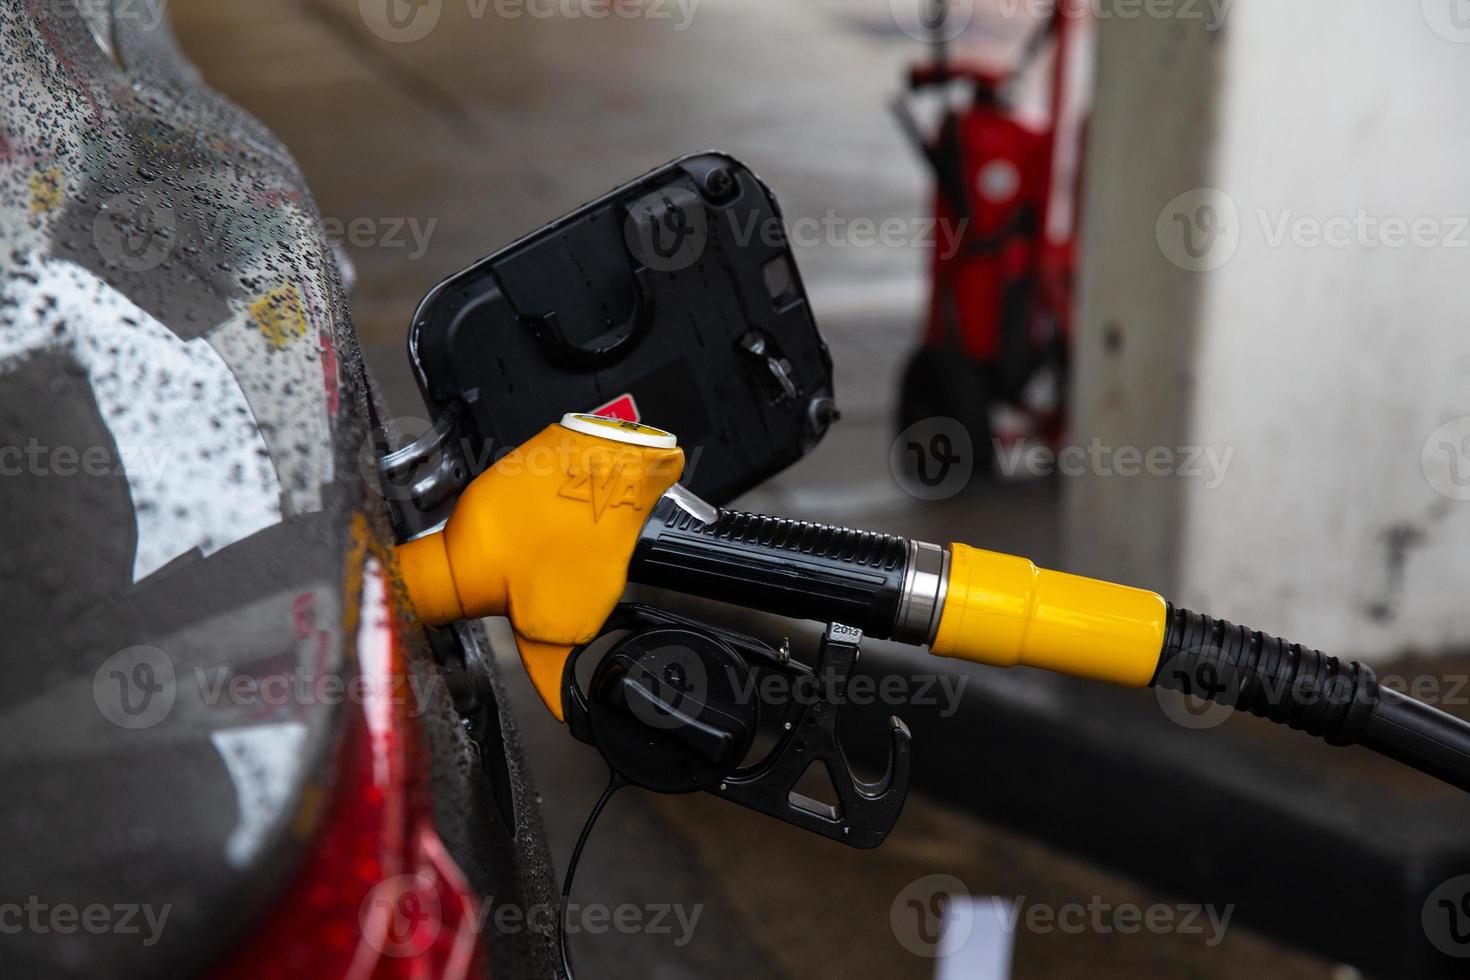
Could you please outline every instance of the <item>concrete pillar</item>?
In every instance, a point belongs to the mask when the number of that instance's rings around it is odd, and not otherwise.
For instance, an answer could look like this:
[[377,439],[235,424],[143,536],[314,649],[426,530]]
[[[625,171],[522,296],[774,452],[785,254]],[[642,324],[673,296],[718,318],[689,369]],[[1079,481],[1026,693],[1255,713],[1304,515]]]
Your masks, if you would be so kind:
[[1386,4],[1378,0],[1236,0],[1230,3],[1103,3],[1084,219],[1084,275],[1074,390],[1074,443],[1092,449],[1083,474],[1067,481],[1068,547],[1073,568],[1154,586],[1182,603],[1346,655],[1380,660],[1411,649],[1433,651],[1470,643],[1470,638],[1470,259],[1470,121],[1463,109],[1470,86],[1470,4],[1457,0]]

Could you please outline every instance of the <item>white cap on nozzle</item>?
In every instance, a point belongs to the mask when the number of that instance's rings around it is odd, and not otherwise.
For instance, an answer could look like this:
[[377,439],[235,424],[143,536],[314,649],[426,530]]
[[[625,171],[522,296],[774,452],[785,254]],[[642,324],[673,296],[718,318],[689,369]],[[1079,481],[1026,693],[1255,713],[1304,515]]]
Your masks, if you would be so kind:
[[574,431],[622,443],[653,448],[670,449],[677,447],[677,437],[671,433],[641,423],[619,419],[580,413],[567,413],[561,420],[560,425]]

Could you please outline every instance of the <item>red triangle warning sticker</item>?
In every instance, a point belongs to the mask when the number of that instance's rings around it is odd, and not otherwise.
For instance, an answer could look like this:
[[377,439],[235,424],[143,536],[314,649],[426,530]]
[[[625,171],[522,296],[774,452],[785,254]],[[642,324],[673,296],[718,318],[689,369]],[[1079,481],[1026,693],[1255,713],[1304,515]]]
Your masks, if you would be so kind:
[[631,393],[626,393],[587,413],[592,415],[632,422],[641,422],[641,416],[635,401]]

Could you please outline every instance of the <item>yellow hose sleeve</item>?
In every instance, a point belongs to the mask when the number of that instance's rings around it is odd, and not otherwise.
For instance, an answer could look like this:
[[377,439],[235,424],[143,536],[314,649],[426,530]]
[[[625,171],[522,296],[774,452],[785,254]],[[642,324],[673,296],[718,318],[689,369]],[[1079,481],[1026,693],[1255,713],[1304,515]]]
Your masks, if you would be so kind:
[[1156,593],[1070,574],[1040,569],[1027,559],[953,544],[945,602],[932,653],[1003,667],[1022,665],[1133,687],[1145,687],[1152,679],[1164,640],[1167,603]]

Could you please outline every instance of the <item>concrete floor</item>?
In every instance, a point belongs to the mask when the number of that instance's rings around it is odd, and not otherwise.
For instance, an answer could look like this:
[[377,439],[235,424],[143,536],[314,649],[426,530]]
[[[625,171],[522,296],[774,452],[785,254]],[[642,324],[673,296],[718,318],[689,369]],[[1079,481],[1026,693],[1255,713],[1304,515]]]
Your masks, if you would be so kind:
[[[883,107],[918,46],[895,25],[886,0],[703,0],[687,32],[664,21],[473,17],[479,5],[445,0],[439,27],[417,43],[388,44],[367,30],[354,0],[174,0],[169,9],[181,40],[209,81],[265,121],[295,154],[329,219],[413,220],[428,233],[425,247],[347,247],[359,275],[353,313],[370,360],[397,414],[421,415],[402,351],[413,304],[435,281],[616,184],[684,152],[716,146],[744,159],[776,189],[787,217],[918,218],[927,214],[925,176]],[[578,936],[572,945],[586,975],[598,978],[753,975],[934,977],[934,962],[904,950],[889,923],[889,910],[907,883],[940,871],[958,876],[975,894],[999,894],[1058,904],[1099,896],[1110,903],[1168,901],[1106,873],[915,798],[888,844],[875,853],[844,849],[706,797],[651,800],[629,792],[616,797],[589,848],[577,890],[583,901],[705,903],[695,943],[682,949],[654,936]],[[887,467],[893,392],[924,296],[919,251],[832,244],[801,249],[798,256],[837,365],[837,393],[845,418],[815,453],[744,502],[753,507],[904,532],[972,539],[1048,561],[1057,553],[1055,488],[1047,483],[1000,486],[941,505],[922,504],[900,492]],[[1328,968],[1233,927],[1217,948],[1188,935],[1021,934],[1012,976],[1325,977]],[[563,860],[605,776],[593,751],[572,742],[540,708],[517,671],[513,675],[555,854]],[[1013,23],[981,15],[966,42],[1004,54],[1021,34]]]

